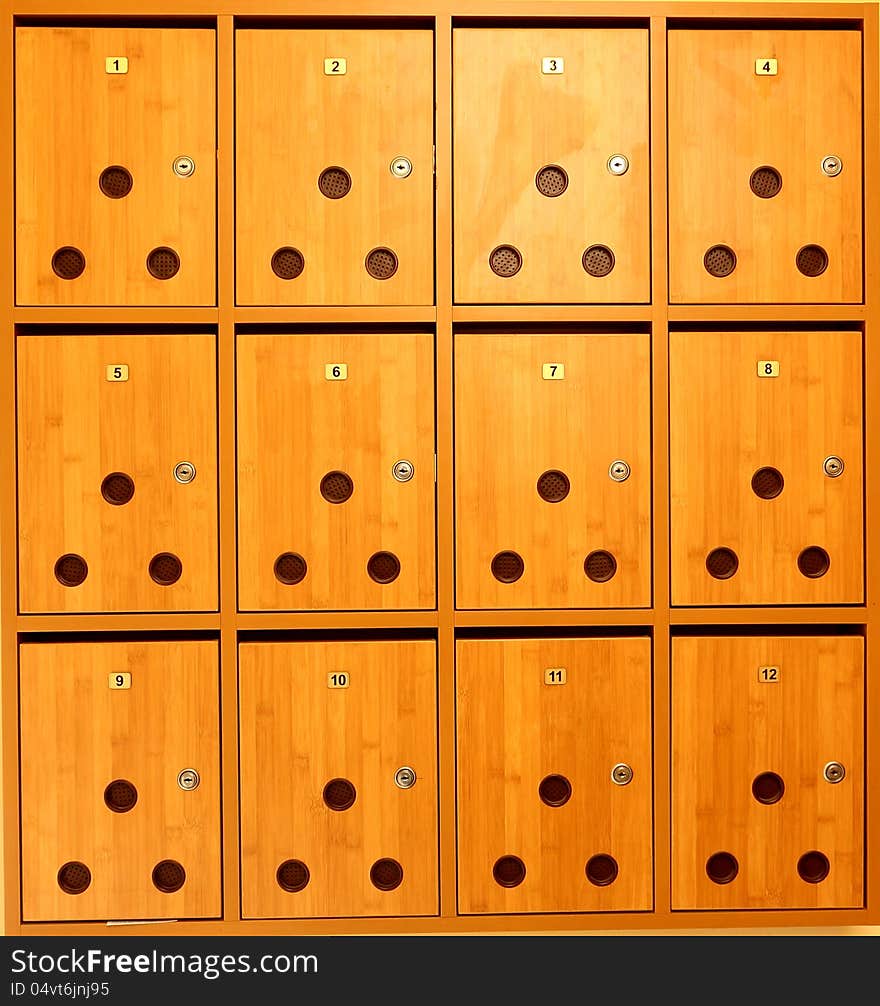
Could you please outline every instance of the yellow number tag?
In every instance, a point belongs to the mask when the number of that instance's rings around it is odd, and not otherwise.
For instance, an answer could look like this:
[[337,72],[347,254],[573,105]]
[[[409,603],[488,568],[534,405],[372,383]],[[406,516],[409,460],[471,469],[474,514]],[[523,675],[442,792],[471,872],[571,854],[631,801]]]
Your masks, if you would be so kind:
[[755,60],[755,73],[758,75],[778,75],[778,62],[776,58],[760,58]]
[[109,688],[113,690],[124,689],[131,689],[131,673],[127,672],[115,672],[109,674]]
[[544,363],[542,366],[542,376],[544,380],[563,380],[565,376],[565,367],[564,363]]
[[544,683],[547,685],[562,685],[566,683],[567,679],[567,671],[563,666],[558,668],[548,668],[544,670]]
[[325,365],[325,380],[347,380],[348,372],[348,368],[346,363],[329,363]]
[[763,666],[758,668],[758,680],[762,683],[777,683],[780,679],[780,670],[778,666]]
[[129,380],[129,366],[126,364],[112,364],[106,366],[106,380],[110,382],[123,382]]
[[348,672],[338,671],[328,673],[327,678],[327,687],[333,689],[344,689],[349,687],[350,681],[350,676]]
[[778,377],[780,372],[780,366],[779,361],[765,360],[759,360],[757,363],[757,375],[762,378]]
[[564,58],[560,57],[544,57],[542,60],[542,74],[560,74],[564,73]]
[[111,56],[105,58],[105,72],[108,74],[128,74],[128,58],[123,56],[115,57]]
[[347,59],[340,57],[324,58],[324,75],[345,75],[347,72]]

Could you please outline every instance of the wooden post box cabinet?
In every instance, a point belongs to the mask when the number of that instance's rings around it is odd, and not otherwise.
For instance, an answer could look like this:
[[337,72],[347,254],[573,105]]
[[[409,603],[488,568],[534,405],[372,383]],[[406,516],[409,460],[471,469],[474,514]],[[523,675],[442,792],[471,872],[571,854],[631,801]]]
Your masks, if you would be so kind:
[[94,4],[50,18],[29,0],[17,0],[0,24],[7,165],[0,206],[8,255],[3,290],[0,486],[6,921],[8,933],[101,934],[110,921],[168,934],[555,931],[880,923],[880,732],[877,727],[880,462],[880,144],[877,5],[585,4],[483,9],[419,3],[396,15],[368,6],[324,17],[293,3],[273,16],[183,4],[173,17],[147,2],[121,19]]

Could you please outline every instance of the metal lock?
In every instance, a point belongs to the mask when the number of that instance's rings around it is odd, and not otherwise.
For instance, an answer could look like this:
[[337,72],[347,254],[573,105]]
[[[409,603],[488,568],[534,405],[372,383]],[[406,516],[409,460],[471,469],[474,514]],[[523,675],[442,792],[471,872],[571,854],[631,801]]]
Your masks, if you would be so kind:
[[402,483],[410,481],[414,476],[414,464],[408,460],[402,459],[393,464],[392,473],[395,480]]
[[193,463],[184,461],[179,463],[175,466],[173,474],[176,481],[181,484],[188,484],[192,482],[196,475],[196,469]]
[[611,779],[616,785],[623,786],[629,784],[633,777],[633,770],[627,763],[618,763],[611,769]]
[[830,761],[824,767],[823,774],[825,779],[830,783],[835,784],[840,782],[844,779],[846,772],[844,765],[836,761]]
[[835,155],[829,155],[823,158],[821,165],[822,172],[827,176],[834,177],[840,174],[843,166],[840,158]]
[[176,175],[180,177],[189,177],[194,173],[195,167],[194,161],[191,157],[184,155],[180,155],[173,161],[173,170]]
[[417,777],[414,769],[408,766],[404,766],[397,769],[394,776],[395,785],[399,788],[404,789],[412,788],[415,784]]
[[825,474],[832,478],[840,477],[844,469],[844,462],[840,457],[832,455],[826,458],[823,463],[823,467]]
[[624,482],[630,477],[631,471],[630,467],[627,462],[619,459],[612,462],[609,468],[609,477],[616,482]]
[[406,178],[412,173],[413,167],[412,163],[406,156],[397,156],[392,161],[390,165],[390,170],[393,176],[400,178]]
[[190,768],[185,768],[179,772],[177,779],[177,783],[180,789],[186,791],[192,791],[199,787],[200,781],[200,776],[197,770]]
[[625,174],[629,168],[629,162],[627,157],[622,154],[614,154],[607,160],[607,169],[613,175],[620,176]]

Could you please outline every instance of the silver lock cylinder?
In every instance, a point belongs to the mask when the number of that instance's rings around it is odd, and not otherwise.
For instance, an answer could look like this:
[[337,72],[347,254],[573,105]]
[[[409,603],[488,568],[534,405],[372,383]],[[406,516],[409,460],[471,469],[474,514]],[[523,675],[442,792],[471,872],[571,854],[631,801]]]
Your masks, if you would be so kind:
[[181,484],[188,484],[192,482],[196,475],[196,467],[190,462],[183,462],[177,464],[174,469],[174,477],[177,482]]
[[826,475],[832,478],[840,477],[844,470],[844,462],[840,457],[832,455],[826,458],[823,463],[823,469]]
[[821,162],[821,170],[826,176],[835,177],[841,173],[843,165],[841,159],[835,155],[826,155]]
[[609,468],[609,477],[616,482],[624,482],[630,477],[631,471],[629,463],[619,459],[612,462]]
[[392,474],[395,480],[402,483],[410,481],[414,476],[414,464],[407,459],[401,459],[394,464],[392,470]]
[[194,173],[195,167],[194,160],[190,157],[186,155],[181,155],[174,159],[173,166],[174,174],[180,177],[189,177]]
[[395,771],[394,780],[396,786],[401,789],[407,789],[411,788],[415,785],[417,777],[414,769],[408,766],[402,766]]
[[633,771],[630,765],[623,763],[618,763],[611,769],[611,780],[617,785],[624,786],[630,783],[633,777]]
[[390,165],[390,171],[393,176],[399,178],[406,178],[412,173],[413,167],[412,163],[406,156],[397,156],[392,161]]
[[836,761],[830,761],[824,767],[823,774],[826,781],[833,784],[839,783],[844,779],[846,772],[844,765]]
[[177,783],[180,789],[186,791],[192,791],[199,787],[200,781],[200,776],[197,770],[190,768],[185,768],[179,772],[177,779]]
[[619,176],[623,175],[629,170],[629,162],[626,156],[620,153],[611,155],[607,162],[607,169],[612,175]]

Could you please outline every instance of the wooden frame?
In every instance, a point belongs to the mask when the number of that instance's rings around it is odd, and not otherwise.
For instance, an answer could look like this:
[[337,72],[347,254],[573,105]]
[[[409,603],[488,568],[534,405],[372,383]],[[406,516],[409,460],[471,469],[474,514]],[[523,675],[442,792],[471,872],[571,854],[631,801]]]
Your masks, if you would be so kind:
[[[880,925],[880,732],[876,697],[880,690],[880,234],[880,96],[878,92],[878,6],[874,3],[580,3],[558,0],[532,5],[474,0],[383,0],[354,5],[348,0],[263,0],[259,14],[268,19],[425,18],[434,20],[436,108],[435,307],[236,307],[234,284],[234,30],[237,15],[246,13],[240,0],[184,0],[174,16],[217,22],[218,300],[213,308],[39,308],[14,306],[14,167],[11,155],[0,160],[0,246],[6,267],[0,276],[0,513],[4,831],[7,934],[22,936],[131,933],[156,935],[445,933],[714,927]],[[104,924],[21,924],[18,734],[18,641],[25,633],[167,632],[210,631],[220,639],[223,850],[223,914],[217,921],[166,923],[108,929]],[[67,326],[119,323],[216,326],[218,362],[220,608],[217,614],[20,615],[17,606],[15,328],[48,322]],[[235,326],[281,322],[312,326],[344,323],[436,325],[437,447],[437,610],[422,612],[370,612],[238,613],[236,590]],[[413,630],[435,633],[438,646],[439,914],[436,918],[242,921],[240,904],[238,772],[237,645],[241,631],[312,630],[330,639],[341,630]],[[454,537],[452,327],[460,322],[590,324],[628,321],[650,324],[652,337],[653,509],[653,606],[649,609],[456,611],[454,604]],[[652,293],[649,305],[452,306],[452,25],[460,19],[522,19],[639,19],[650,28]],[[587,625],[592,630],[638,628],[653,635],[654,819],[654,912],[465,917],[456,915],[455,638],[459,629],[541,629],[574,631]],[[816,23],[823,19],[863,26],[865,300],[858,305],[668,305],[666,169],[666,33],[668,21],[728,22],[734,19]],[[667,334],[670,325],[697,323],[707,326],[733,323],[854,323],[864,328],[866,604],[851,607],[671,608],[669,579],[668,376]],[[671,912],[670,871],[670,636],[689,627],[820,627],[850,625],[867,636],[866,847],[869,851],[864,908],[851,910]],[[18,19],[50,23],[71,18],[71,5],[60,0],[16,0],[3,4],[0,20],[0,133],[7,151],[13,150],[14,25]],[[107,22],[120,15],[110,0],[84,0],[76,6],[76,18]],[[173,20],[157,0],[140,0],[125,13],[130,20]]]

